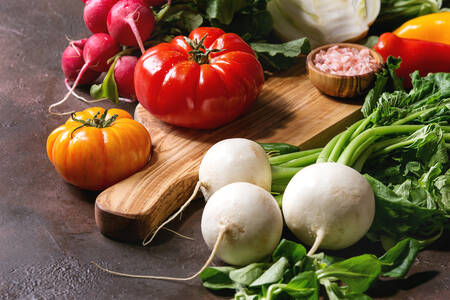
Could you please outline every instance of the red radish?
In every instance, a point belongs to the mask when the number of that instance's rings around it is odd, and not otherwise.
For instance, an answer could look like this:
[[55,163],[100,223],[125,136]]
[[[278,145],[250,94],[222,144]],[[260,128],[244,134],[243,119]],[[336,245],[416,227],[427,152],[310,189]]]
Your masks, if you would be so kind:
[[49,112],[54,114],[63,115],[71,113],[72,112],[64,113],[56,113],[52,111],[52,108],[61,104],[65,102],[79,84],[81,79],[86,71],[89,69],[99,72],[103,72],[107,71],[110,65],[108,62],[108,60],[120,51],[119,45],[108,34],[102,33],[96,33],[87,39],[83,49],[83,57],[85,62],[78,74],[77,78],[76,78],[72,87],[62,100],[56,103],[52,104],[49,108]]
[[158,6],[163,4],[167,2],[168,3],[172,1],[168,0],[170,1],[164,0],[143,0],[144,3],[148,6]]
[[142,41],[149,38],[153,30],[155,21],[153,11],[140,0],[121,0],[114,5],[109,12],[107,20],[107,26],[109,34],[120,44],[128,46],[139,46],[143,54],[145,51]]
[[[83,50],[86,43],[87,39],[81,39],[83,40],[71,41],[63,53],[61,60],[61,66],[66,78],[69,82],[74,82],[76,79],[81,69],[85,63],[83,56]],[[79,85],[89,84],[95,81],[99,77],[100,73],[96,71],[88,69],[79,80]]]
[[137,64],[138,58],[134,56],[122,56],[117,60],[114,70],[114,77],[118,90],[120,96],[126,98],[131,99],[135,99],[134,76],[134,72],[136,64]]
[[108,33],[107,24],[107,17],[110,10],[117,2],[119,0],[88,0],[84,9],[83,16],[84,21],[88,29],[93,33]]
[[108,63],[108,60],[120,51],[120,47],[111,36],[105,33],[98,33],[91,36],[87,41],[84,48],[83,55],[85,61],[88,68],[97,71],[101,72],[105,72],[108,70],[111,63]]

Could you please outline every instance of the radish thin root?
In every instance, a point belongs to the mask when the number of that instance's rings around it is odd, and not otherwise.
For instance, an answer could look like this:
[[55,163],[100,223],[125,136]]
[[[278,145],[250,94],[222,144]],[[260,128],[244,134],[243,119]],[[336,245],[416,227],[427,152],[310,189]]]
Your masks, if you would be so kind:
[[324,230],[320,229],[317,232],[315,240],[311,248],[307,254],[307,256],[310,256],[314,254],[315,253],[322,242],[325,236],[325,234]]
[[56,103],[54,103],[51,105],[50,105],[48,109],[49,113],[56,115],[60,115],[60,116],[72,114],[74,111],[67,112],[61,113],[55,112],[51,109],[62,104],[67,101],[67,100],[73,92],[78,84],[81,78],[87,69],[88,68],[88,64],[84,64],[79,73],[73,85],[63,99]]
[[179,210],[164,222],[154,231],[150,238],[151,239],[148,239],[151,233],[152,232],[149,232],[142,242],[142,245],[145,246],[151,243],[154,238],[159,231],[167,224],[177,217],[195,198],[202,184],[199,180],[195,187],[193,192],[188,200],[181,206]]
[[150,279],[160,280],[179,281],[188,281],[193,279],[200,275],[203,271],[207,268],[214,258],[217,252],[225,234],[227,230],[227,227],[223,227],[218,236],[209,258],[207,260],[198,272],[188,277],[172,277],[160,276],[144,275],[130,274],[113,271],[105,268],[101,266],[94,262],[92,262],[95,266],[104,271],[111,274],[120,276],[133,278]]
[[137,14],[137,18],[135,21],[134,17],[133,17],[135,13],[131,14],[126,20],[130,27],[137,41],[142,54],[144,54],[145,50],[139,31],[136,25],[136,21],[138,20],[140,15],[138,11]]
[[163,229],[164,229],[184,239],[190,240],[194,240],[194,238],[184,235],[174,230],[167,227],[163,227]]

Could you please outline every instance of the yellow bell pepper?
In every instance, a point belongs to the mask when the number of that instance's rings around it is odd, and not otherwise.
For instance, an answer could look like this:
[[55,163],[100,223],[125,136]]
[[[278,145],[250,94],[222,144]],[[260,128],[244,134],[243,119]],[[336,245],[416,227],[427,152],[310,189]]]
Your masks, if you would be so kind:
[[425,15],[415,18],[408,21],[394,31],[393,33],[399,37],[404,38],[415,39],[434,42],[448,44],[450,45],[450,12],[442,12]]

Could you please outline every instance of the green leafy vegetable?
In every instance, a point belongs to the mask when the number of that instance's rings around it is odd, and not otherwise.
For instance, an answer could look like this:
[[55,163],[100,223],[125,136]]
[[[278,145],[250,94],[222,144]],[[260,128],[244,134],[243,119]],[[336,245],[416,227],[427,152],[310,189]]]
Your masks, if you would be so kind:
[[295,63],[297,57],[301,54],[308,54],[310,51],[310,46],[308,38],[301,38],[296,40],[291,41],[281,44],[255,43],[250,44],[252,48],[255,52],[261,59],[264,66],[266,66],[266,69],[281,70],[286,69]]
[[379,258],[382,264],[382,276],[390,277],[395,278],[401,278],[405,276],[410,267],[418,253],[422,249],[424,245],[414,239],[408,238],[401,241],[393,247],[387,251],[384,255]]
[[276,262],[259,277],[249,285],[252,287],[260,286],[277,282],[282,279],[285,271],[288,266],[289,262],[288,259],[284,257],[280,257]]
[[272,255],[272,263],[254,263],[239,269],[228,267],[210,267],[205,269],[200,276],[205,287],[214,290],[227,290],[232,289],[236,291],[234,299],[248,300],[291,299],[307,299],[312,300],[319,299],[320,285],[324,286],[329,299],[371,299],[363,293],[368,289],[373,281],[383,272],[383,276],[398,278],[406,272],[423,244],[413,239],[407,239],[397,244],[379,259],[372,255],[366,254],[346,259],[330,256],[320,253],[310,256],[305,255],[306,250],[302,245],[288,240],[282,240]]
[[381,0],[381,5],[380,12],[375,22],[375,26],[381,30],[387,31],[391,31],[406,21],[413,18],[424,15],[433,13],[438,12],[442,6],[443,0]]
[[91,86],[90,90],[90,94],[93,98],[97,99],[101,99],[105,98],[110,100],[114,103],[117,104],[119,100],[118,88],[114,78],[114,71],[115,65],[120,56],[116,56],[107,73],[102,83],[100,84],[95,84]]
[[318,278],[320,279],[330,277],[336,278],[346,283],[354,293],[362,293],[368,289],[371,284],[381,272],[381,263],[375,256],[367,254],[355,257],[339,262],[333,264],[323,269],[318,271]]

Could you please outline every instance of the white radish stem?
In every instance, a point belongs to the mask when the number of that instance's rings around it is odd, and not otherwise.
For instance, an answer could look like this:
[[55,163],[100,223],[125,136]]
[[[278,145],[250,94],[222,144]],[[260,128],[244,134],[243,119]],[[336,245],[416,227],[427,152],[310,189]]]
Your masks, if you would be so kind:
[[126,277],[146,279],[164,280],[175,281],[188,281],[193,279],[200,275],[203,271],[207,268],[214,258],[218,250],[223,239],[224,235],[227,231],[227,227],[223,227],[218,236],[214,246],[211,253],[209,257],[199,271],[192,275],[188,277],[170,277],[162,276],[144,275],[130,274],[113,271],[102,267],[96,263],[92,262],[95,266],[104,271],[108,273],[120,276]]
[[143,55],[145,51],[145,49],[142,40],[141,36],[137,27],[136,24],[137,19],[139,19],[139,12],[136,20],[134,20],[134,13],[127,18],[126,17],[126,21],[129,25],[133,33],[134,34],[139,47]]
[[50,105],[48,109],[49,113],[56,115],[60,115],[60,116],[64,115],[68,115],[74,113],[74,111],[67,112],[61,113],[55,112],[51,109],[62,104],[67,101],[67,100],[73,92],[78,84],[85,71],[86,71],[88,67],[88,63],[85,63],[79,73],[73,85],[63,99],[56,103],[54,103],[51,105]]
[[311,256],[312,255],[316,252],[323,240],[325,236],[325,232],[323,230],[319,229],[316,234],[316,237],[314,242],[311,248],[307,254],[307,256]]
[[150,231],[142,242],[143,246],[150,244],[156,235],[165,225],[169,223],[179,215],[180,215],[185,208],[194,200],[202,184],[199,180],[196,185],[193,192],[188,200],[181,206],[179,210],[164,222],[155,230],[149,240],[148,237],[149,237],[151,232]]

